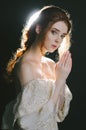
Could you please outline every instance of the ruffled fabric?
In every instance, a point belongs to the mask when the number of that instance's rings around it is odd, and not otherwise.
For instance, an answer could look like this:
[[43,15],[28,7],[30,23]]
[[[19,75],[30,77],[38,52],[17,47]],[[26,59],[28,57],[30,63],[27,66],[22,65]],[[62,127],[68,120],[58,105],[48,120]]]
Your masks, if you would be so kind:
[[37,79],[39,80],[33,80],[26,84],[18,96],[16,100],[16,102],[13,107],[14,119],[13,124],[12,124],[14,128],[16,125],[16,129],[19,128],[26,130],[58,130],[58,126],[57,122],[62,122],[67,115],[69,110],[70,104],[71,99],[72,101],[72,95],[67,85],[65,87],[65,96],[64,94],[65,100],[64,105],[62,110],[59,110],[58,103],[59,105],[59,100],[57,103],[56,109],[55,109],[52,101],[51,98],[53,94],[55,89],[55,85],[53,81],[51,80],[41,80]]

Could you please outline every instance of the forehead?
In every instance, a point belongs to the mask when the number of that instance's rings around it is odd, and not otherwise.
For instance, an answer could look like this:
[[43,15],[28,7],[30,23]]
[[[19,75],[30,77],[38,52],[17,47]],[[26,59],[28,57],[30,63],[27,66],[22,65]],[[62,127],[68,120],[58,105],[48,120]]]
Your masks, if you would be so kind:
[[52,29],[54,28],[63,33],[67,33],[68,29],[68,28],[64,21],[59,21],[55,23],[51,26],[51,30]]

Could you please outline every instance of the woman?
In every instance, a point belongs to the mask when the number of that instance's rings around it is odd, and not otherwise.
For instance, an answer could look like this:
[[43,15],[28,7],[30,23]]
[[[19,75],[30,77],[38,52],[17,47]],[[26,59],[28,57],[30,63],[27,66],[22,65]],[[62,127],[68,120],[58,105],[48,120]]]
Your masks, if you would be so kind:
[[[57,122],[62,122],[68,113],[71,99],[72,99],[72,95],[67,85],[66,84],[66,80],[68,77],[71,71],[72,65],[72,60],[71,55],[69,51],[71,35],[72,25],[69,14],[64,10],[58,7],[52,5],[50,6],[46,6],[44,7],[33,15],[26,24],[24,28],[22,33],[21,44],[21,48],[17,50],[12,60],[10,60],[8,64],[7,69],[9,75],[13,75],[17,88],[20,86],[20,89],[18,89],[18,95],[16,101],[11,102],[7,107],[3,118],[3,128],[15,129],[34,130],[58,130]],[[56,63],[52,60],[44,56],[48,52],[50,52],[51,53],[58,49],[59,59],[57,63]],[[7,113],[10,113],[11,110],[11,116],[8,122],[8,117],[9,117]]]

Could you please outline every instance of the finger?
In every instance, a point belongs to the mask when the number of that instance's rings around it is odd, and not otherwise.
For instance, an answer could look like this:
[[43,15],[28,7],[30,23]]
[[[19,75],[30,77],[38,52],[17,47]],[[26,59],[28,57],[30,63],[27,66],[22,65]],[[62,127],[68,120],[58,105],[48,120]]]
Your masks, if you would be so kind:
[[64,53],[61,58],[60,63],[62,66],[65,66],[68,58],[70,54],[68,50],[67,52]]
[[64,52],[60,60],[59,59],[59,63],[61,66],[64,65],[65,58],[66,54],[66,52]]
[[72,60],[71,55],[69,55],[65,65],[66,67],[71,68],[72,66]]
[[64,58],[63,64],[65,67],[67,63],[70,55],[69,51],[67,51]]

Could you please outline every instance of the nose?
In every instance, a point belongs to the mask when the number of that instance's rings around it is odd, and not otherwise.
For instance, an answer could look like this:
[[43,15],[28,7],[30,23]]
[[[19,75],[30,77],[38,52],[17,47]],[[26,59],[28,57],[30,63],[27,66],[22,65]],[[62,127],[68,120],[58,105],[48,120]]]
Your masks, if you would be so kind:
[[59,36],[55,38],[55,41],[58,45],[59,47],[62,41],[62,39],[60,35],[57,35]]

